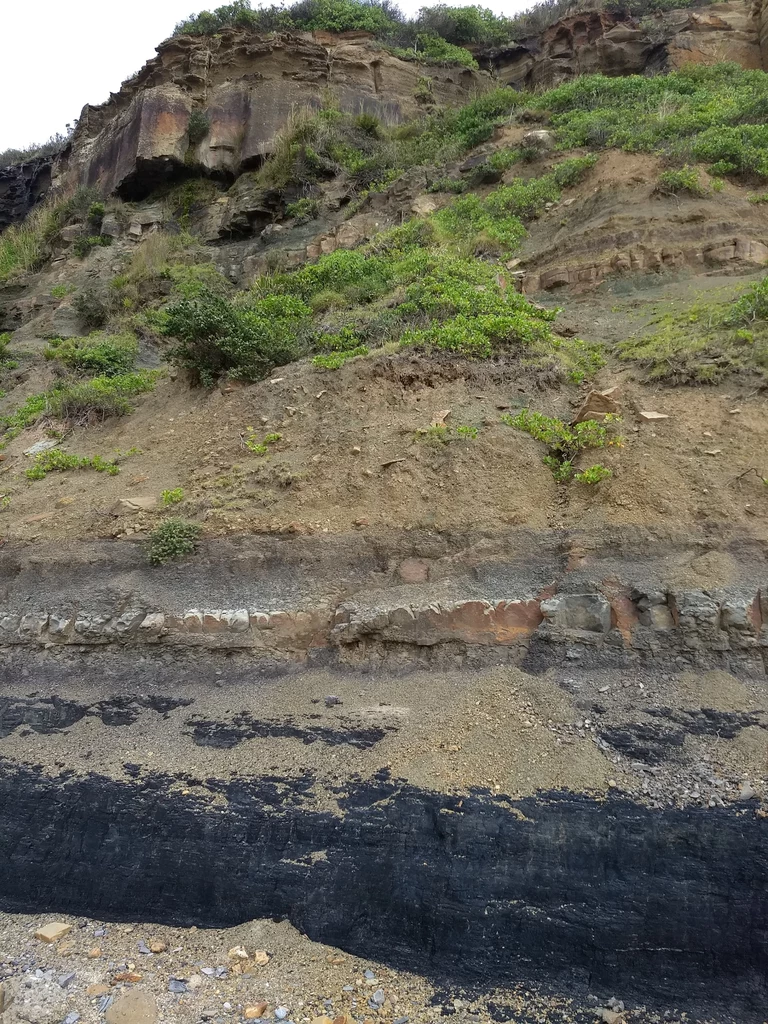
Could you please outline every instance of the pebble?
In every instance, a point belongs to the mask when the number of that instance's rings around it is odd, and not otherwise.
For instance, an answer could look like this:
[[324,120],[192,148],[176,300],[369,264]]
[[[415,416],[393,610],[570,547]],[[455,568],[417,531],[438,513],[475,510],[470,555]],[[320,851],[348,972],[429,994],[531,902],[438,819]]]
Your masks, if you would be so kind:
[[143,954],[149,955],[153,952],[148,945],[142,940],[138,944],[138,951]]
[[179,994],[187,992],[187,986],[185,980],[174,978],[170,978],[168,986],[168,990],[173,993]]
[[280,1006],[275,1009],[274,1014],[275,1018],[279,1020],[285,1020],[288,1016],[289,1011],[286,1007]]
[[167,944],[159,940],[154,940],[149,943],[149,948],[152,953],[161,953],[167,950]]
[[264,950],[255,950],[252,956],[254,963],[258,966],[266,966],[270,961],[270,955]]
[[57,982],[61,988],[65,988],[74,980],[76,976],[76,972],[69,972],[62,975],[57,979]]
[[385,994],[383,989],[379,988],[373,994],[371,998],[371,1002],[378,1006],[382,1006],[385,1000]]
[[80,1013],[73,1011],[67,1015],[64,1019],[63,1024],[76,1024],[80,1019]]
[[366,969],[364,973],[365,978],[369,980],[374,980],[376,977],[375,973],[370,969]]

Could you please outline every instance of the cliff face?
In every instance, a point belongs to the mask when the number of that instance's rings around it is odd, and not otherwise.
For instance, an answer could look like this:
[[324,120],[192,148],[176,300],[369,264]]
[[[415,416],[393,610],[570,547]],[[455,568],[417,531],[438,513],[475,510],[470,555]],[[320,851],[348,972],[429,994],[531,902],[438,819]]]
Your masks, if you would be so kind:
[[760,69],[763,65],[759,32],[760,16],[738,0],[696,10],[677,10],[639,20],[604,10],[585,11],[561,19],[538,36],[513,46],[494,51],[480,58],[482,64],[495,72],[502,81],[517,88],[549,88],[578,75],[597,73],[616,76],[671,70],[688,62],[711,63],[721,60],[733,60],[750,69]]
[[[272,150],[276,137],[296,108],[319,106],[324,90],[331,89],[343,110],[356,113],[369,112],[390,123],[414,116],[419,110],[419,80],[428,75],[435,103],[449,105],[464,102],[488,75],[461,68],[428,67],[398,59],[371,44],[368,35],[335,36],[318,33],[261,37],[233,30],[214,38],[174,37],[160,46],[155,57],[102,106],[84,108],[76,132],[56,168],[56,183],[95,186],[105,194],[116,193],[127,199],[143,198],[159,183],[187,165],[230,181],[245,170],[257,167]],[[190,115],[198,111],[204,129],[190,139]]]
[[0,168],[0,231],[12,223],[22,220],[36,203],[44,196],[51,183],[51,166],[52,162],[50,158],[40,158],[17,165]]

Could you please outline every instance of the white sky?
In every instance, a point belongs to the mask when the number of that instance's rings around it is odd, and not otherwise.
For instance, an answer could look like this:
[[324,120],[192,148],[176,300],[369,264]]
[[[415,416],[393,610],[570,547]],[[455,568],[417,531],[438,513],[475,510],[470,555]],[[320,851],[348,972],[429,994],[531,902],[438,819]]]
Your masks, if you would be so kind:
[[[219,6],[226,0],[130,0],[118,3],[113,0],[34,0],[7,0],[3,3],[2,26],[3,53],[0,59],[0,151],[10,147],[22,148],[43,142],[78,117],[85,103],[99,104],[154,55],[154,47],[170,34],[176,23],[194,12]],[[510,14],[531,6],[532,0],[474,0],[498,13]],[[402,12],[413,15],[420,7],[438,0],[398,0]],[[473,0],[441,0],[452,6],[461,6]],[[252,6],[262,6],[254,0]]]

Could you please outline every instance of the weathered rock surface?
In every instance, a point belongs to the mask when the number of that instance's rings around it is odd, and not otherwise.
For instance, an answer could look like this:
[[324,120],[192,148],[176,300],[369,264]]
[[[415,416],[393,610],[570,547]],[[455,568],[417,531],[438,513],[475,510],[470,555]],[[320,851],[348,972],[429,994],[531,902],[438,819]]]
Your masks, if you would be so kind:
[[[323,89],[332,87],[343,110],[372,113],[391,123],[415,115],[420,108],[415,97],[424,68],[372,47],[369,39],[309,33],[263,37],[231,30],[211,38],[177,37],[163,42],[150,62],[102,106],[85,106],[69,145],[55,167],[55,182],[59,185],[85,184],[97,187],[105,194],[116,192],[128,199],[140,199],[161,183],[191,165],[208,174],[232,180],[243,171],[257,167],[272,150],[276,137],[296,108],[318,106]],[[483,75],[463,68],[430,67],[435,102],[451,105],[465,101],[478,86]],[[209,126],[204,138],[190,143],[188,128],[192,110],[204,113]]]
[[51,168],[52,162],[50,158],[41,158],[0,169],[0,232],[10,224],[22,220],[47,192],[51,182]]
[[563,18],[536,37],[480,56],[481,64],[492,67],[503,81],[518,88],[550,88],[581,74],[601,73],[612,77],[673,69],[687,62],[712,63],[722,59],[724,52],[747,68],[762,68],[760,20],[743,4],[731,1],[696,10],[681,10],[637,20],[625,14],[601,10],[583,11]]

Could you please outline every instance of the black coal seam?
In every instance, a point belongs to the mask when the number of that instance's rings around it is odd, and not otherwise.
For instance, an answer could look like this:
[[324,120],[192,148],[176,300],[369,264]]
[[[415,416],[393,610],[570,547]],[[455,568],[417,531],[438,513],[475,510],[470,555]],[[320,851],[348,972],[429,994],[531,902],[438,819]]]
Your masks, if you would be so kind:
[[687,710],[663,708],[647,708],[644,713],[655,719],[666,720],[674,724],[667,727],[661,726],[657,722],[630,722],[600,728],[600,738],[626,756],[652,764],[658,764],[674,755],[674,751],[682,749],[686,735],[715,736],[726,739],[733,739],[746,727],[755,726],[766,728],[766,717],[763,713],[737,712],[725,712],[707,708]]
[[189,706],[194,701],[190,699],[155,696],[119,696],[88,705],[66,700],[56,696],[49,698],[0,698],[0,739],[9,736],[18,726],[25,726],[41,735],[55,733],[72,726],[86,717],[99,717],[106,726],[119,726],[133,724],[144,709],[165,715],[176,708]]
[[463,797],[422,790],[384,776],[339,787],[340,815],[318,808],[312,795],[312,777],[209,781],[227,800],[180,795],[173,778],[150,774],[130,783],[94,774],[61,780],[2,758],[0,768],[0,910],[35,912],[66,912],[104,919],[156,920],[178,925],[228,926],[260,916],[286,917],[312,938],[401,967],[468,982],[496,985],[524,980],[585,992],[587,985],[642,1000],[708,1007],[727,1000],[729,1011],[756,1020],[768,996],[768,821],[734,809],[654,811],[621,799],[604,802],[581,796],[553,793],[513,801],[477,791]]
[[186,731],[196,745],[225,749],[230,749],[247,739],[266,738],[292,738],[309,745],[318,741],[330,746],[349,745],[359,749],[370,749],[383,739],[388,732],[395,731],[393,726],[356,727],[347,717],[338,719],[339,728],[318,725],[304,726],[297,725],[294,719],[289,717],[281,721],[256,719],[244,713],[233,716],[231,722],[189,719],[185,723]]

